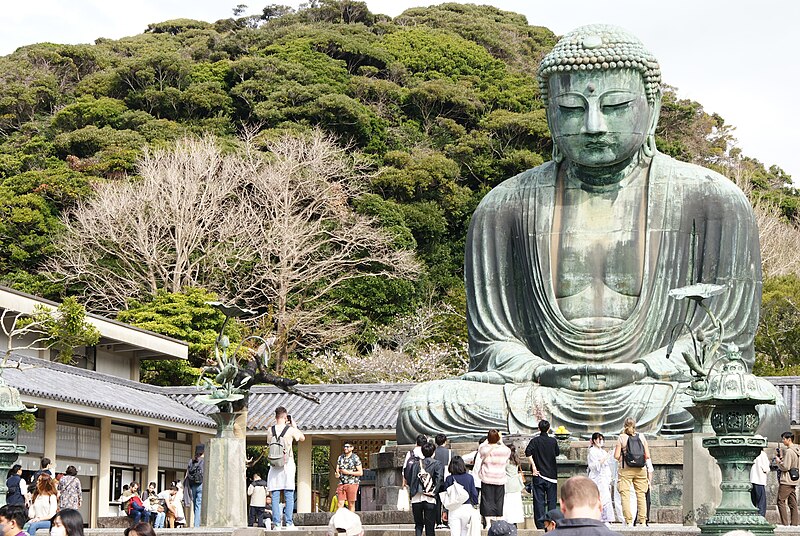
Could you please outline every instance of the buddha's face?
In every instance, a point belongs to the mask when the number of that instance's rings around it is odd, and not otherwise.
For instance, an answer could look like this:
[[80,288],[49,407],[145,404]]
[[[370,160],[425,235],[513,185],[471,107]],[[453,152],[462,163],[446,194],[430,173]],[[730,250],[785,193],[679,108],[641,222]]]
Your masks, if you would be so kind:
[[554,141],[567,159],[585,167],[600,168],[624,162],[633,157],[646,140],[650,123],[651,109],[647,101],[643,79],[638,71],[632,69],[602,70],[583,71],[555,74],[549,78],[549,98],[548,119]]

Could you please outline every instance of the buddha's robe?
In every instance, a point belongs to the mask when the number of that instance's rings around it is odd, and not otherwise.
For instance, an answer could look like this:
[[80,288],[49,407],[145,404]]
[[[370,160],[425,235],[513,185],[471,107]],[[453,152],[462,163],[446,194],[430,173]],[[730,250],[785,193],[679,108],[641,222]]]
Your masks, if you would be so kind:
[[[484,435],[490,427],[513,433],[533,433],[540,418],[548,418],[554,426],[564,425],[575,434],[619,433],[625,417],[634,417],[641,432],[670,435],[691,430],[691,420],[684,408],[691,402],[684,392],[690,378],[679,352],[692,344],[684,334],[669,360],[665,356],[672,326],[684,321],[709,335],[714,332],[710,320],[692,301],[669,298],[668,290],[696,283],[726,284],[728,291],[705,301],[725,326],[724,342],[736,344],[751,368],[754,360],[753,344],[761,296],[761,271],[758,233],[751,207],[742,192],[726,178],[707,169],[657,154],[651,161],[647,178],[643,275],[637,303],[628,317],[602,329],[586,327],[564,317],[555,295],[553,273],[557,242],[552,233],[558,210],[557,165],[551,161],[505,181],[488,193],[474,213],[467,239],[465,263],[470,370],[463,378],[422,383],[411,390],[401,403],[397,425],[398,441],[412,442],[417,433],[443,433],[454,439],[470,439]],[[547,388],[534,381],[534,369],[543,364],[586,365],[643,363],[649,376],[615,389],[587,390],[579,384]],[[788,425],[785,404],[778,393],[778,407],[762,406],[763,430]]]

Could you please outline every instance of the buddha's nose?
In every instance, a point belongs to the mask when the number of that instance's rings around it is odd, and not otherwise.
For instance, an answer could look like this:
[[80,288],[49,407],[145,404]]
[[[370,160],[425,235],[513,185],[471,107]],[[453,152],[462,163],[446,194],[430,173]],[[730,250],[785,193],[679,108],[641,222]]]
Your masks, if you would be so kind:
[[586,115],[583,129],[583,133],[588,133],[592,134],[597,133],[603,133],[607,132],[607,128],[606,121],[599,103],[590,101]]

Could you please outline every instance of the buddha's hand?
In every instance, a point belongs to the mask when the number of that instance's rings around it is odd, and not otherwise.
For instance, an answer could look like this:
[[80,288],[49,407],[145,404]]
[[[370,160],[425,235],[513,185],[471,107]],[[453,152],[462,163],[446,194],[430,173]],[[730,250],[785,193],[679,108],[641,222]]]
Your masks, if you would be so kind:
[[464,374],[460,377],[463,380],[473,381],[485,383],[500,384],[504,384],[510,381],[507,376],[501,374],[495,371],[472,371]]
[[546,387],[563,388],[578,391],[600,391],[616,389],[633,383],[647,376],[647,368],[639,362],[633,364],[601,364],[573,365],[551,364],[541,365],[534,370],[534,380]]

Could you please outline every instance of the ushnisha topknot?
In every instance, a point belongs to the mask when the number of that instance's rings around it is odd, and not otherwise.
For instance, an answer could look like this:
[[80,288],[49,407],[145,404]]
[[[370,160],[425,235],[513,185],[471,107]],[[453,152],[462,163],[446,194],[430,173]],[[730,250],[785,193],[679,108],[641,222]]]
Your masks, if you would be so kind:
[[580,27],[562,37],[551,51],[543,59],[538,70],[538,80],[541,94],[546,104],[548,100],[548,78],[555,73],[583,70],[603,70],[625,68],[631,68],[640,72],[643,76],[648,102],[653,103],[659,98],[661,75],[659,64],[655,58],[637,38],[624,29],[613,25],[595,24]]

